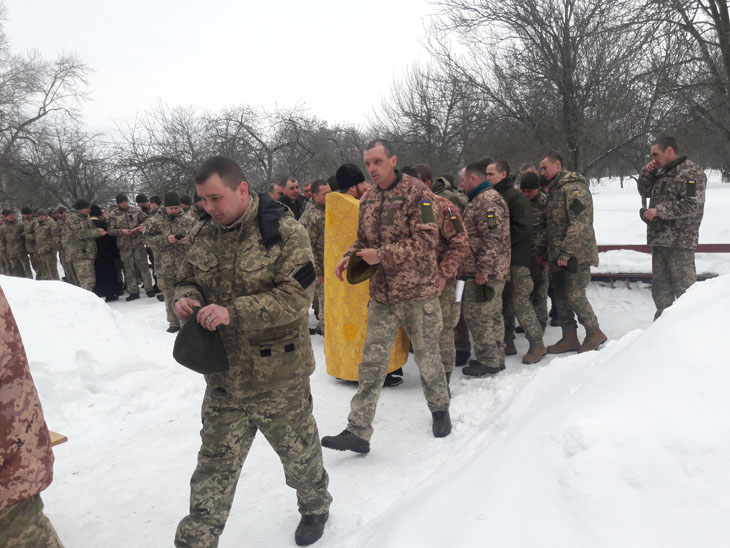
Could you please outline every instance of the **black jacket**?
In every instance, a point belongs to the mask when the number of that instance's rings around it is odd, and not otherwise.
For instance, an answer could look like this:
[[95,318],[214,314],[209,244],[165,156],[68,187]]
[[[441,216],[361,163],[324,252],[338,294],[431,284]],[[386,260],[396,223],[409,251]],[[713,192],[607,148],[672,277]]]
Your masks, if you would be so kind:
[[522,266],[531,267],[531,238],[533,221],[532,216],[532,208],[529,201],[520,190],[514,188],[514,179],[509,176],[493,187],[500,193],[507,204],[509,209],[510,219],[511,259],[511,266]]

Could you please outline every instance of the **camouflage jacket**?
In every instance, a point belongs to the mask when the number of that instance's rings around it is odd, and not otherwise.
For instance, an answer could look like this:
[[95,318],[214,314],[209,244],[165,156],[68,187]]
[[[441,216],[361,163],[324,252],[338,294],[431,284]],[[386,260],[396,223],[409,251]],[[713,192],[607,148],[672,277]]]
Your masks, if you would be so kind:
[[193,240],[178,270],[174,301],[184,297],[196,299],[203,305],[216,304],[227,307],[231,319],[230,324],[219,328],[229,362],[229,371],[206,375],[207,385],[224,388],[240,396],[251,396],[283,386],[301,382],[314,371],[314,359],[308,329],[308,311],[313,297],[315,276],[311,249],[306,231],[293,217],[290,212],[275,202],[266,194],[261,198],[251,193],[251,204],[239,220],[227,227],[214,224],[209,216],[205,216],[192,231]]
[[63,251],[63,244],[62,240],[63,228],[66,222],[60,217],[55,221],[56,225],[56,246],[59,251]]
[[97,248],[96,239],[99,235],[97,229],[91,220],[87,217],[76,211],[72,211],[67,214],[67,218],[63,228],[62,240],[65,253],[69,260],[88,259],[95,259],[97,252]]
[[168,215],[165,210],[161,208],[161,213],[149,217],[145,223],[146,229],[143,236],[144,243],[153,249],[157,274],[165,278],[174,278],[188,248],[188,244],[171,244],[168,239],[168,235],[187,235],[195,225],[194,218],[182,213],[175,216]]
[[469,202],[464,212],[464,223],[469,237],[469,241],[472,253],[466,258],[461,271],[462,275],[473,277],[478,273],[487,275],[489,280],[509,280],[511,256],[509,211],[506,203],[497,191],[485,182],[470,193]]
[[462,214],[468,202],[468,198],[462,193],[455,189],[445,178],[440,177],[433,181],[430,190],[438,196],[441,196],[447,199],[459,207],[460,212]]
[[533,262],[536,257],[547,258],[547,241],[546,218],[546,208],[547,198],[544,193],[539,192],[535,198],[529,201],[532,208],[533,229],[531,237],[531,250]]
[[25,245],[24,228],[24,224],[17,221],[11,223],[6,221],[0,228],[0,253],[10,257],[22,256],[27,254]]
[[649,172],[643,168],[638,181],[638,189],[641,196],[649,199],[649,208],[657,208],[657,217],[647,225],[647,244],[651,246],[661,246],[694,249],[698,246],[699,230],[703,215],[706,186],[706,178],[702,168],[682,156],[679,161],[655,172]]
[[129,205],[127,209],[123,209],[119,207],[115,207],[110,210],[108,216],[108,233],[116,238],[117,246],[120,250],[124,249],[128,249],[143,245],[143,235],[139,232],[129,235],[122,234],[123,229],[131,230],[143,224],[147,216],[141,209]]
[[37,253],[42,254],[53,253],[57,251],[57,231],[56,222],[48,216],[45,221],[41,222],[37,220],[34,221],[33,234]]
[[551,264],[551,268],[555,268],[555,263],[558,259],[567,260],[574,256],[580,264],[589,264],[593,266],[598,266],[598,256],[595,235],[593,225],[593,204],[589,186],[585,179],[578,173],[562,171],[549,183],[546,207],[546,218],[548,249],[548,259]]
[[435,196],[435,208],[437,219],[439,223],[439,240],[437,248],[437,258],[440,277],[448,281],[454,280],[457,276],[462,263],[471,252],[469,245],[469,240],[458,206],[449,200],[441,196]]
[[399,174],[391,187],[383,191],[376,185],[369,188],[361,198],[359,213],[357,238],[346,254],[351,254],[366,248],[376,249],[380,261],[376,272],[370,281],[370,297],[379,302],[397,303],[410,300],[431,298],[439,296],[439,273],[436,253],[439,237],[439,230],[433,207],[434,196],[422,182],[404,179]]
[[306,210],[300,221],[307,230],[313,252],[314,258],[315,270],[318,277],[324,275],[325,215],[326,210],[325,206],[312,202],[312,205],[308,205]]
[[0,286],[0,433],[0,509],[34,496],[49,486],[53,478],[53,455],[48,431],[37,392],[29,370],[28,361],[20,333],[5,295]]
[[37,219],[31,219],[24,220],[22,224],[23,228],[25,243],[25,247],[26,251],[30,254],[36,253],[36,247],[34,231],[37,224]]

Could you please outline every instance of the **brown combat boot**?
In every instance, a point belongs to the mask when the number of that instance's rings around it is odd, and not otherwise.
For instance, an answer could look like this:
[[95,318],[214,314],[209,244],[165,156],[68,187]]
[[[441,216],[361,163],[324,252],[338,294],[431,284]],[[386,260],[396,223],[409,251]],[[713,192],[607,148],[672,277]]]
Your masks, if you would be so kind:
[[512,339],[505,341],[505,355],[511,356],[512,355],[516,355],[517,353],[516,347],[513,339]]
[[596,329],[587,332],[586,336],[578,351],[580,353],[597,350],[600,345],[607,341],[607,337],[600,329]]
[[547,349],[541,344],[536,346],[530,345],[529,350],[522,359],[522,364],[533,364],[539,362],[547,353]]
[[550,353],[557,354],[572,351],[578,351],[581,345],[577,337],[577,332],[576,328],[563,328],[563,337],[555,344],[547,347],[547,351]]

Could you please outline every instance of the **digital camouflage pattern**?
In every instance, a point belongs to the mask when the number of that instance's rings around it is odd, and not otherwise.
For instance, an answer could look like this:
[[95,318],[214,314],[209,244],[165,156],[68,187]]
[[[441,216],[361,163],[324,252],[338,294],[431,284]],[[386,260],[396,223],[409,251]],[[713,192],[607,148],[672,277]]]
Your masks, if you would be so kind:
[[190,514],[180,522],[175,538],[175,546],[179,548],[215,547],[227,521],[242,465],[246,458],[257,431],[261,432],[277,453],[283,465],[287,485],[297,490],[298,507],[301,514],[322,514],[328,511],[332,498],[328,492],[328,476],[324,468],[317,426],[313,417],[313,406],[308,378],[300,383],[278,388],[270,392],[246,398],[236,397],[225,390],[208,385],[202,407],[204,427],[201,433],[202,445],[198,455],[198,464],[191,480]]
[[525,335],[531,346],[543,346],[543,330],[531,300],[531,295],[534,288],[533,280],[528,267],[514,264],[510,269],[510,280],[505,286],[503,293],[503,305],[502,309],[505,326],[505,340],[514,340],[515,316],[525,331]]
[[533,289],[530,295],[530,300],[532,304],[539,322],[544,331],[547,324],[548,314],[548,310],[547,306],[549,282],[548,273],[543,265],[535,265],[530,268],[530,273],[533,283]]
[[95,281],[94,260],[97,253],[96,238],[100,236],[98,230],[90,219],[77,211],[73,211],[67,214],[67,218],[63,228],[62,239],[67,259],[75,276],[81,287],[90,291],[95,287]]
[[324,246],[325,224],[325,218],[326,210],[325,206],[313,202],[307,208],[305,214],[301,217],[300,221],[306,229],[309,236],[311,246],[313,251],[315,270],[317,276],[324,276]]
[[0,545],[4,548],[63,548],[61,543],[50,521],[43,513],[43,504],[40,495],[36,495],[0,510]]
[[434,195],[434,207],[439,227],[439,239],[436,251],[440,278],[450,281],[455,281],[462,263],[471,252],[469,245],[469,238],[465,228],[463,220],[458,207],[444,197]]
[[456,283],[454,280],[447,282],[439,298],[439,303],[442,314],[442,329],[439,338],[439,348],[442,364],[446,373],[451,373],[455,366],[456,350],[455,343],[454,330],[458,324],[461,313],[461,303],[455,301],[455,287]]
[[574,273],[551,267],[553,290],[553,297],[557,313],[557,321],[560,326],[571,330],[577,328],[575,318],[576,314],[579,322],[585,327],[586,331],[591,331],[599,329],[599,323],[586,295],[586,291],[591,279],[590,265],[584,263],[578,265],[578,271]]
[[505,284],[505,280],[491,280],[486,283],[494,292],[494,297],[487,301],[481,301],[477,295],[477,283],[473,280],[468,280],[465,285],[462,305],[465,321],[472,335],[475,356],[478,361],[488,366],[497,366],[504,362],[504,322],[502,312],[502,294]]
[[125,229],[130,230],[142,225],[148,216],[140,209],[129,205],[125,210],[120,207],[112,207],[107,215],[108,227],[108,233],[116,238],[117,246],[120,252],[124,249],[131,249],[143,246],[143,235],[140,231],[130,235],[124,235],[121,231]]
[[696,272],[694,250],[676,247],[655,246],[652,251],[652,295],[657,311],[657,317],[689,288],[696,280]]
[[388,190],[382,190],[376,185],[371,186],[362,197],[360,203],[357,238],[348,251],[348,255],[367,248],[377,249],[380,262],[376,272],[370,281],[370,296],[379,302],[395,304],[415,299],[436,298],[439,293],[438,279],[439,275],[436,254],[439,235],[439,229],[435,219],[433,206],[434,196],[423,183],[410,180],[399,175]]
[[[191,481],[191,510],[178,527],[175,543],[178,547],[214,547],[226,521],[241,467],[257,430],[261,430],[282,461],[288,485],[296,488],[301,513],[325,513],[332,499],[327,490],[328,477],[323,467],[319,437],[313,416],[309,377],[315,368],[308,328],[308,311],[313,295],[313,256],[306,231],[288,211],[284,211],[266,195],[261,198],[251,193],[251,203],[240,219],[228,227],[214,224],[210,218],[202,220],[193,230],[193,240],[178,270],[175,300],[185,297],[196,299],[203,305],[216,304],[227,307],[231,325],[218,327],[230,365],[228,371],[206,375],[207,388],[202,410],[202,444],[198,457],[198,464]],[[277,221],[281,240],[266,247],[262,237],[259,213],[262,202],[268,214],[284,215]]]
[[391,304],[381,303],[374,299],[370,301],[368,309],[367,333],[358,375],[358,391],[352,399],[347,429],[362,439],[369,440],[373,433],[373,422],[380,393],[386,374],[392,349],[399,327],[403,326],[410,337],[415,359],[420,371],[421,380],[428,407],[431,412],[449,410],[449,397],[444,370],[437,344],[442,328],[442,318],[438,299],[434,298],[418,299]]
[[32,278],[28,256],[25,245],[24,225],[16,220],[12,222],[6,221],[0,228],[0,253],[5,259],[7,264],[8,274],[12,276]]
[[[466,257],[463,263],[461,273],[467,276],[474,276],[478,273],[487,275],[489,280],[508,281],[511,255],[509,213],[505,202],[498,192],[490,187],[486,187],[470,200],[465,210],[463,219],[468,234],[470,246],[472,253]],[[469,328],[473,331],[472,327],[469,323]]]
[[58,280],[59,276],[57,268],[57,228],[56,223],[51,217],[46,217],[45,221],[35,220],[33,228],[33,238],[35,243],[38,266],[37,278],[44,280]]
[[575,257],[580,264],[587,264],[598,267],[598,255],[593,224],[593,203],[588,184],[580,174],[572,172],[562,171],[549,182],[546,207],[546,220],[548,244],[548,261],[552,264],[559,259],[566,260]]
[[683,157],[677,165],[671,165],[651,173],[644,167],[640,174],[637,187],[641,196],[649,199],[649,208],[657,208],[657,217],[647,225],[647,244],[651,246],[659,246],[681,248],[694,250],[698,246],[699,228],[703,217],[706,186],[706,177],[701,167]]
[[547,230],[546,217],[547,195],[539,191],[535,198],[529,201],[532,208],[532,222],[531,245],[532,265],[536,264],[535,258],[540,257],[547,260]]
[[2,434],[0,441],[0,510],[36,495],[50,485],[53,477],[53,454],[51,449],[50,438],[37,392],[31,376],[22,339],[9,304],[0,286],[0,422]]

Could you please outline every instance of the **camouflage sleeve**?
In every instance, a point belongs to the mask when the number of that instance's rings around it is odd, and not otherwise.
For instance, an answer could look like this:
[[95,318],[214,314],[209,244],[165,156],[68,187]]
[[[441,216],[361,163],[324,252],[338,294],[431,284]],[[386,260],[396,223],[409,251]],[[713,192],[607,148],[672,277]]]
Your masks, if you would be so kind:
[[72,218],[67,221],[67,226],[72,233],[75,239],[79,240],[96,239],[99,235],[97,228],[89,220],[87,224],[80,219]]
[[547,235],[546,220],[544,214],[537,215],[533,211],[534,219],[533,224],[534,246],[534,250],[537,257],[547,258]]
[[3,225],[1,226],[0,227],[0,254],[5,254],[6,252],[5,234],[6,228],[4,228],[8,225]]
[[312,301],[314,290],[313,256],[306,231],[295,219],[285,217],[280,220],[280,230],[284,240],[279,257],[274,264],[275,271],[274,286],[268,291],[236,298],[227,308],[231,317],[231,324],[236,323],[246,331],[252,325],[264,325],[269,328],[290,324],[306,315]]
[[[387,270],[398,269],[404,263],[410,263],[417,257],[436,253],[439,237],[439,228],[433,213],[433,199],[427,191],[413,196],[408,206],[407,220],[410,236],[382,246],[377,251],[378,257],[382,266]],[[431,209],[430,220],[424,215],[423,207]]]
[[[475,217],[476,227],[479,238],[479,242],[471,242],[478,274],[484,274],[490,277],[496,276],[496,269],[495,250],[502,248],[501,239],[508,237],[509,215],[506,203],[499,197],[499,202],[495,201],[488,204],[488,208]],[[493,226],[490,226],[489,216],[493,212]],[[505,226],[506,233],[498,228]]]
[[146,222],[146,229],[143,235],[143,241],[145,245],[152,247],[155,249],[159,249],[168,243],[167,238],[168,234],[164,233],[163,225],[157,218]]
[[464,227],[463,221],[457,206],[450,208],[446,208],[441,217],[441,234],[448,243],[448,248],[439,264],[439,271],[441,278],[448,280],[455,278],[457,275],[461,264],[470,251],[468,234]]
[[313,214],[308,216],[308,221],[305,225],[309,238],[314,258],[315,271],[317,276],[324,276],[324,265],[317,259],[320,254],[318,252],[319,247],[324,245],[323,243],[324,235],[320,225],[320,223],[315,222],[317,217]]
[[703,213],[705,197],[706,179],[704,172],[700,169],[688,169],[672,183],[678,199],[669,200],[657,205],[657,214],[660,219],[675,219],[698,216]]
[[582,256],[580,247],[585,240],[586,234],[592,233],[592,227],[593,207],[591,193],[585,188],[581,186],[579,187],[570,187],[566,190],[567,196],[565,203],[568,224],[564,239],[558,243],[559,254],[558,258],[566,261],[572,257],[578,257]]
[[117,237],[122,235],[121,230],[118,224],[118,218],[114,215],[109,215],[107,231],[109,235]]
[[205,301],[203,292],[196,283],[194,273],[194,269],[191,263],[186,258],[180,262],[176,275],[176,279],[173,304],[183,298],[190,298],[198,301],[203,306],[210,304]]
[[648,171],[645,166],[641,171],[639,175],[637,182],[637,189],[639,193],[642,198],[646,198],[650,197],[653,185],[655,181],[655,173]]
[[368,240],[363,221],[364,209],[365,209],[361,204],[359,211],[359,216],[357,232],[357,238],[344,254],[345,257],[348,257],[356,252],[368,248],[367,244]]

